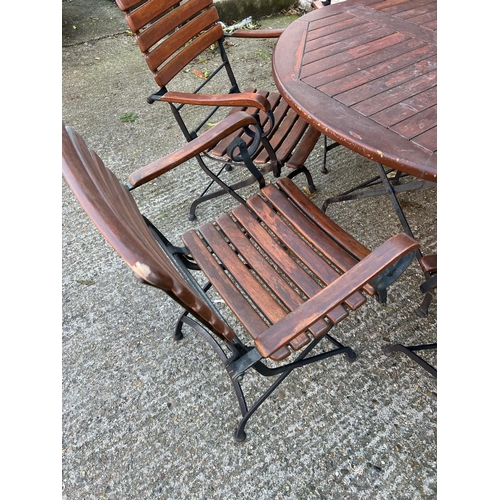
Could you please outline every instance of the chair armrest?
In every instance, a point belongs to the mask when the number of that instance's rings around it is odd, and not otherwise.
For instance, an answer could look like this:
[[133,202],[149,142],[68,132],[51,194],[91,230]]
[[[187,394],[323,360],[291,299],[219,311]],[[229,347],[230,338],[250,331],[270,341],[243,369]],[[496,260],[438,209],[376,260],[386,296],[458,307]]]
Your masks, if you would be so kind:
[[127,187],[132,189],[141,185],[167,172],[212,146],[225,137],[231,134],[244,126],[251,125],[259,125],[253,116],[243,111],[239,111],[231,114],[214,126],[176,151],[149,164],[133,172],[129,177]]
[[306,330],[317,321],[324,317],[330,311],[339,305],[355,292],[385,269],[405,255],[417,249],[419,244],[403,232],[392,237],[381,245],[348,271],[318,293],[260,335],[255,341],[255,345],[260,355],[266,359],[279,349],[285,346],[294,338]]
[[262,95],[252,92],[247,92],[227,94],[192,94],[180,92],[167,92],[158,99],[160,101],[186,104],[216,106],[229,106],[234,107],[238,106],[251,107],[255,107],[265,112],[271,111],[271,106],[267,98]]
[[231,33],[225,34],[225,37],[230,37],[253,38],[277,38],[283,33],[284,29],[266,29],[262,30],[235,30]]

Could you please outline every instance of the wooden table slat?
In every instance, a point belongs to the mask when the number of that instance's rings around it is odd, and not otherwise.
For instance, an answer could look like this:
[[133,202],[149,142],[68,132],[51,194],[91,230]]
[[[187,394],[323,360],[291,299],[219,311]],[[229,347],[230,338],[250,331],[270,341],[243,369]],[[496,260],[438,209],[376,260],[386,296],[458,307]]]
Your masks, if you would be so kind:
[[[435,57],[422,60],[420,55],[424,52],[429,52],[427,45],[420,50],[409,52],[362,71],[357,72],[323,86],[318,87],[321,91],[329,95],[339,101],[350,106],[375,94],[396,86],[408,81],[412,79],[416,76],[436,68],[437,62]],[[361,85],[370,85],[362,89]],[[372,91],[369,86],[374,87]],[[417,61],[412,64],[413,60]],[[351,90],[351,93],[346,93]]]
[[[437,78],[437,53],[436,0],[346,0],[309,13],[292,23],[279,38],[273,56],[273,72],[278,90],[295,111],[318,130],[337,142],[373,160],[424,180],[437,181]],[[333,23],[334,18],[341,22]]]
[[436,105],[417,113],[410,117],[392,126],[391,129],[410,139],[414,138],[427,130],[432,129],[435,125],[437,117],[437,107]]
[[[405,13],[414,11],[421,8],[428,9],[432,9],[436,10],[437,6],[435,0],[416,0],[412,2],[410,8],[405,0],[394,5],[386,5],[385,7],[377,8],[375,6],[371,6],[376,10],[380,10],[387,14],[391,14],[400,17],[404,18]],[[386,4],[390,4],[393,2],[383,2]]]
[[405,10],[401,12],[395,14],[398,18],[406,20],[411,20],[412,22],[416,22],[412,19],[420,15],[432,12],[437,12],[437,8],[435,3],[431,3],[433,4],[428,4],[415,8],[409,10]]
[[[302,63],[303,67],[308,65],[317,61],[321,64],[323,59],[332,55],[346,51],[359,45],[360,42],[364,44],[368,43],[380,38],[390,35],[393,31],[385,27],[378,27],[367,23],[356,27],[350,32],[348,37],[344,38],[337,34],[330,36],[326,36],[322,39],[317,40],[318,44],[314,44],[308,41],[307,46],[307,51],[304,55]],[[373,29],[366,30],[369,25]]]
[[359,47],[356,51],[352,50],[331,57],[325,58],[323,71],[310,75],[300,73],[301,80],[314,87],[319,87],[339,80],[344,77],[362,72],[378,66],[384,62],[385,73],[393,69],[387,65],[386,61],[403,57],[403,54],[410,52],[414,49],[422,46],[422,43],[416,40],[405,38],[404,35],[396,33]]
[[[437,76],[437,70],[427,73],[401,83],[384,91],[379,90],[387,87],[387,83],[382,87],[383,80],[379,79],[374,82],[375,89],[371,92],[371,97],[366,98],[351,107],[366,116],[370,116],[390,106],[409,98],[414,95],[436,86]],[[336,97],[346,104],[356,102],[359,98],[349,101],[345,97],[348,93]]]
[[436,106],[437,102],[437,86],[418,94],[389,107],[375,114],[371,114],[371,118],[381,124],[390,127],[432,106]]
[[335,32],[363,24],[367,24],[367,22],[352,15],[347,13],[339,13],[316,21],[312,21],[308,33],[309,40],[315,40],[323,36],[331,31],[330,27],[335,27]]
[[436,126],[414,138],[412,142],[422,147],[431,152],[437,152],[437,128]]

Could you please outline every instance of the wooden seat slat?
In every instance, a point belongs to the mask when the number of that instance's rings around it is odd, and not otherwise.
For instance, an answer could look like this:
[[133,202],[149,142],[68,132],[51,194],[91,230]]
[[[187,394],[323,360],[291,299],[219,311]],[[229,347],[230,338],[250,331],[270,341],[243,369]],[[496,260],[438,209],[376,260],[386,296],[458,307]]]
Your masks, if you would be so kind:
[[[286,306],[290,310],[294,310],[304,301],[297,292],[269,263],[243,233],[242,231],[229,216],[226,214],[216,219],[218,225],[228,238],[231,243],[254,271],[258,274],[261,279],[278,297]],[[311,327],[311,331],[316,338],[326,332],[330,327],[325,321],[320,321]]]
[[[294,231],[266,204],[262,198],[255,196],[250,198],[247,202],[250,206],[273,232],[280,238],[294,255],[303,262],[306,267],[311,271],[325,284],[335,281],[341,275],[317,253]],[[355,309],[366,301],[364,296],[359,292],[348,299],[347,303],[351,309]],[[285,270],[288,275],[292,278],[292,272]],[[297,285],[300,286],[302,282],[298,282]],[[318,239],[320,231],[317,231]],[[308,296],[307,291],[303,290]]]
[[345,272],[355,265],[359,262],[340,245],[325,234],[311,220],[306,217],[273,185],[268,185],[261,190],[263,194],[273,205],[276,210],[287,219],[287,220],[299,233],[318,249],[329,259],[344,272]]
[[[264,287],[252,274],[242,261],[229,246],[222,237],[213,224],[207,224],[199,228],[200,232],[213,252],[217,257],[223,267],[232,275],[232,279],[225,275],[227,281],[235,281],[243,290],[250,300],[262,313],[266,317],[270,324],[275,324],[286,316],[288,312],[268,293]],[[300,349],[311,340],[303,333],[291,342],[291,346],[296,350]],[[210,281],[211,281],[210,270],[201,267]],[[193,257],[197,260],[197,254],[193,252]],[[325,333],[324,325],[321,329],[321,333]],[[270,280],[270,275],[266,277]]]
[[[235,208],[232,213],[238,221],[251,236],[261,248],[266,248],[267,253],[273,261],[288,277],[307,297],[311,297],[321,290],[320,286],[291,256],[267,230],[262,227],[262,226],[244,207],[240,206]],[[347,316],[347,312],[341,305],[331,311],[327,316],[332,322],[336,324]]]
[[295,150],[292,154],[290,158],[286,163],[286,167],[293,169],[297,169],[301,168],[304,164],[310,152],[316,144],[321,134],[318,130],[312,127],[309,127],[304,134],[299,144]]
[[304,196],[299,188],[289,179],[286,178],[276,181],[281,190],[286,193],[289,198],[323,230],[334,240],[355,257],[360,260],[367,256],[371,251],[351,235],[344,230],[331,219],[318,207],[308,198]]
[[[283,162],[285,158],[289,157],[298,141],[300,141],[301,137],[306,138],[308,124],[294,113],[296,118],[292,128],[281,143],[277,150],[277,155],[281,163]],[[293,168],[294,162],[287,162],[286,164],[289,168]],[[301,141],[300,147],[304,147],[304,145],[310,143],[307,141]],[[316,139],[321,134],[316,134]]]
[[[271,324],[274,324],[284,317],[287,313],[278,302],[270,297],[261,283],[252,275],[250,271],[222,237],[213,224],[205,224],[198,229],[213,253],[218,259],[223,267],[234,277],[234,281],[242,288],[245,294],[249,296]],[[212,276],[205,271],[210,281]],[[192,255],[196,260],[196,254]]]
[[[245,328],[252,338],[256,339],[259,335],[269,327],[243,296],[231,280],[228,280],[224,272],[195,231],[191,230],[186,233],[182,236],[183,241],[190,250],[193,256],[202,269],[210,276],[210,281],[225,302],[241,323]],[[289,349],[283,348],[273,354],[272,360],[281,360],[285,358],[289,355]]]

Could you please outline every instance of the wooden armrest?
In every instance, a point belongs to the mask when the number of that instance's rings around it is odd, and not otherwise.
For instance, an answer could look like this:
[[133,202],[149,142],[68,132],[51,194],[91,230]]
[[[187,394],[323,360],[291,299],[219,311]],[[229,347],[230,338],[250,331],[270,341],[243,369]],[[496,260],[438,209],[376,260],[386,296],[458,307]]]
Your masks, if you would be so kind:
[[427,255],[421,258],[420,263],[420,265],[423,271],[429,273],[436,273],[437,271],[437,254],[433,254],[431,255]]
[[129,183],[127,187],[131,189],[139,186],[167,172],[212,146],[223,138],[231,134],[240,128],[247,125],[257,124],[256,119],[251,115],[243,111],[239,111],[229,115],[223,120],[173,153],[159,159],[152,163],[141,168],[130,174],[128,179]]
[[247,92],[228,94],[192,94],[180,92],[168,92],[162,96],[157,100],[169,102],[198,105],[221,106],[234,106],[255,107],[265,112],[271,111],[271,106],[267,98],[262,95],[252,92]]
[[328,312],[342,303],[351,295],[389,266],[405,255],[417,249],[420,244],[405,234],[401,233],[392,237],[367,256],[347,272],[271,327],[255,339],[255,346],[262,357],[266,358],[287,344],[317,321],[325,317]]
[[283,33],[284,29],[266,29],[262,30],[235,30],[229,34],[225,34],[225,36],[229,37],[254,38],[277,38]]

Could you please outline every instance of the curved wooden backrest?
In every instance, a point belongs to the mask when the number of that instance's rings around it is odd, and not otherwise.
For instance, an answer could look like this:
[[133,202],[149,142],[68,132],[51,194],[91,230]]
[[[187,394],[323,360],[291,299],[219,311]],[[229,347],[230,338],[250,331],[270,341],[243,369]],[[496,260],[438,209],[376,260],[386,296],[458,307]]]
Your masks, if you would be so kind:
[[190,62],[202,52],[223,37],[222,26],[218,23],[219,17],[216,9],[213,5],[213,0],[187,0],[181,4],[179,0],[116,0],[118,7],[126,13],[126,20],[131,30],[135,34],[138,45],[145,56],[148,65],[154,76],[155,81],[160,87],[164,86]]
[[230,340],[234,338],[234,333],[211,309],[197,292],[183,277],[160,246],[148,227],[132,196],[111,171],[105,167],[102,161],[96,153],[90,150],[81,137],[72,129],[63,125],[62,134],[62,170],[67,183],[90,218],[105,238],[132,270],[141,281],[162,290],[219,336]]

